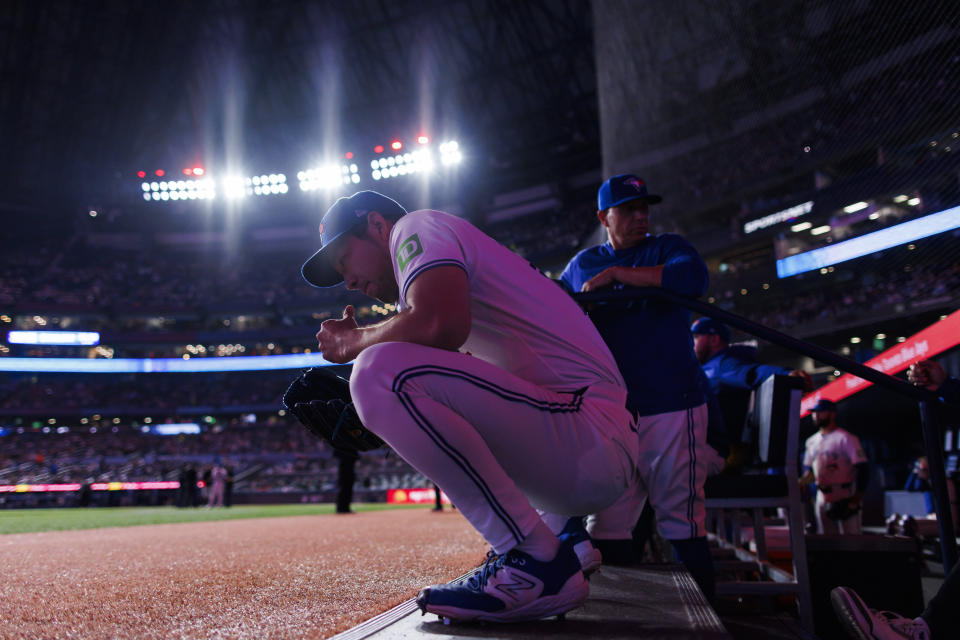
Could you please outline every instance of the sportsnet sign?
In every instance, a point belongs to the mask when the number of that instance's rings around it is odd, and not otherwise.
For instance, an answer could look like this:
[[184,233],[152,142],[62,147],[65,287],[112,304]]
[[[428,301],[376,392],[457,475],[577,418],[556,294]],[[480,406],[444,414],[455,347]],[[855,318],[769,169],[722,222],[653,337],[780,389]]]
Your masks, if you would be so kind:
[[[890,348],[864,364],[868,367],[890,375],[901,372],[919,360],[928,359],[953,347],[960,343],[960,311],[956,311],[942,320],[919,332],[904,342]],[[874,384],[851,374],[845,374],[839,378],[804,397],[801,403],[801,417],[810,413],[810,409],[821,399],[828,399],[837,402]]]
[[743,227],[745,235],[783,222],[793,220],[807,214],[812,211],[813,205],[813,201],[808,201],[789,208],[746,222]]

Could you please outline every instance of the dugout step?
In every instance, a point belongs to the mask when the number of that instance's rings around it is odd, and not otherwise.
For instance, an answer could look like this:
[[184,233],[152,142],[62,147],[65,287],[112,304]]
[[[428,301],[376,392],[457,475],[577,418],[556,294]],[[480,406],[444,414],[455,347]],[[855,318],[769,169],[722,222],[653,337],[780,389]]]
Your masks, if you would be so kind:
[[670,564],[628,568],[603,566],[592,576],[590,597],[585,605],[568,613],[562,621],[554,618],[533,622],[509,624],[483,623],[459,623],[445,624],[432,614],[422,615],[412,599],[381,615],[336,636],[332,640],[443,638],[454,640],[473,638],[512,640],[543,640],[544,636],[556,640],[602,637],[606,640],[645,638],[655,639],[727,640],[731,638],[687,571],[680,565]]

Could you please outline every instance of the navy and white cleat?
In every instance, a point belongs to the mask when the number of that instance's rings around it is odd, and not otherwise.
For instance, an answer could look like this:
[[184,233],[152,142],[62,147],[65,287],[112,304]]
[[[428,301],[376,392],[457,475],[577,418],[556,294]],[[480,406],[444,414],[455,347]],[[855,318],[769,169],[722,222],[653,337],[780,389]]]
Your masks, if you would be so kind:
[[578,558],[584,575],[589,579],[590,575],[598,569],[602,563],[602,554],[596,547],[586,530],[582,517],[571,517],[565,524],[563,530],[557,535],[561,542],[569,541]]
[[490,553],[484,566],[464,581],[428,587],[421,590],[416,601],[421,610],[457,621],[477,620],[495,622],[529,621],[563,614],[583,603],[588,598],[589,588],[571,544],[563,542],[553,561],[541,562],[523,551],[512,550],[502,555]]

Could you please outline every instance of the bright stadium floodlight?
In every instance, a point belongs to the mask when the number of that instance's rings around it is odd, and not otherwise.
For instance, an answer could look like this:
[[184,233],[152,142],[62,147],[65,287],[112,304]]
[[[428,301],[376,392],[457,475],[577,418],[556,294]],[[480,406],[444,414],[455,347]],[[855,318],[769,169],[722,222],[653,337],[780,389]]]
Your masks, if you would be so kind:
[[372,161],[371,166],[372,170],[371,177],[375,180],[388,179],[394,177],[429,173],[434,167],[432,152],[427,148],[402,153]]
[[297,176],[299,181],[300,189],[304,191],[311,191],[319,189],[330,190],[340,188],[344,185],[352,183],[351,175],[356,172],[352,170],[356,165],[348,165],[330,164],[319,167],[298,172]]
[[462,160],[462,154],[459,149],[459,144],[455,141],[448,141],[441,144],[439,147],[441,158],[441,163],[448,166],[450,165],[459,164]]
[[226,198],[231,200],[245,197],[247,195],[246,191],[245,178],[238,176],[231,176],[223,179],[222,184],[223,191]]
[[816,227],[810,230],[811,235],[821,235],[830,231],[832,227],[829,225],[821,225],[823,226]]
[[226,197],[233,199],[247,196],[280,194],[288,191],[285,174],[264,174],[255,176],[244,177],[232,176],[223,180],[223,186]]
[[[213,199],[216,195],[216,186],[213,180],[207,177],[201,179],[169,180],[140,183],[144,200],[151,201],[180,201],[202,199]],[[230,187],[225,187],[229,193]]]

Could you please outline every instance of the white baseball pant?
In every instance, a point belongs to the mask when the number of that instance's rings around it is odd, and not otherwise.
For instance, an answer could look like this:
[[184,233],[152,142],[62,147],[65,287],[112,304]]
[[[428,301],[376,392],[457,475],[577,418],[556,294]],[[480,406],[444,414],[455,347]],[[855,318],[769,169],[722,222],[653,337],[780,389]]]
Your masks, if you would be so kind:
[[500,554],[522,541],[540,520],[537,510],[571,516],[597,511],[613,503],[626,490],[635,474],[637,442],[629,412],[624,408],[626,391],[615,384],[598,382],[580,391],[556,392],[534,384],[477,357],[410,343],[380,343],[364,350],[356,360],[351,377],[351,394],[361,421],[409,463],[440,486],[466,518]]
[[862,511],[855,514],[844,520],[835,520],[828,516],[826,512],[830,505],[825,499],[824,495],[821,491],[817,491],[815,503],[815,509],[816,519],[820,533],[830,535],[857,535],[862,533]]
[[707,476],[719,472],[723,467],[723,458],[706,442],[707,420],[707,408],[705,404],[690,409],[638,417],[637,426],[640,453],[637,478],[631,488],[613,505],[587,518],[587,530],[596,539],[630,539],[647,498],[655,511],[660,535],[669,540],[691,539],[705,535],[704,483]]

